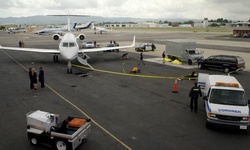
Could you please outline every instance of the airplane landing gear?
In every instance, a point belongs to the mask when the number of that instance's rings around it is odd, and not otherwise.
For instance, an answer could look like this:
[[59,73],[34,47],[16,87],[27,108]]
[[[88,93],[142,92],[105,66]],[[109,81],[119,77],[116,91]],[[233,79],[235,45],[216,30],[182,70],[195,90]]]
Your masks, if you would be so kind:
[[55,54],[53,57],[53,61],[56,62],[58,62],[58,55]]
[[68,74],[72,74],[72,70],[71,65],[72,67],[71,62],[72,61],[68,61],[68,65],[67,72]]

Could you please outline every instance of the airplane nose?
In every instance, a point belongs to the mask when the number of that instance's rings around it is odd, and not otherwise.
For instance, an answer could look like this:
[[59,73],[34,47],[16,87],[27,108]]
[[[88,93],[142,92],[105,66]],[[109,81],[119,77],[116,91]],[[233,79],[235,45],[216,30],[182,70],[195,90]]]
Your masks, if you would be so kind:
[[62,49],[61,52],[62,57],[67,60],[74,60],[77,56],[78,52],[70,48],[64,48],[66,49]]

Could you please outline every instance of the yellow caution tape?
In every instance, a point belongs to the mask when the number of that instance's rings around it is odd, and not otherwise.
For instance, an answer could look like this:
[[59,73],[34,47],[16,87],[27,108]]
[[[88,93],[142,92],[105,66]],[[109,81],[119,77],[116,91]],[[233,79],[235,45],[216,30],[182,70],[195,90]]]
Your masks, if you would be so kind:
[[[95,69],[87,67],[74,64],[72,64],[72,66],[84,69],[92,70],[94,71],[106,73],[119,75],[128,76],[138,77],[149,78],[164,79],[164,78],[167,79],[176,79],[180,77],[175,77],[161,76],[147,75],[139,74],[135,74],[125,73],[110,71],[98,69]],[[124,70],[123,72],[125,72]]]

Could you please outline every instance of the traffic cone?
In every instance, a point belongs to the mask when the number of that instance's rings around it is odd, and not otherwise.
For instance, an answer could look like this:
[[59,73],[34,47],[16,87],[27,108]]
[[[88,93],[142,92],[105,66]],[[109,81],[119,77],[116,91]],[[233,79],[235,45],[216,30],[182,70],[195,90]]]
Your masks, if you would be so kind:
[[176,80],[175,78],[174,86],[173,93],[178,93],[177,78]]

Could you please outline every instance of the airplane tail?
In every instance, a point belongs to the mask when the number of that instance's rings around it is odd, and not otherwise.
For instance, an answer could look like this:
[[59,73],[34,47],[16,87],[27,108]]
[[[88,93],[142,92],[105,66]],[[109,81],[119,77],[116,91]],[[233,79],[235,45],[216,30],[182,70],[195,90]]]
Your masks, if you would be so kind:
[[75,29],[75,28],[77,24],[78,23],[74,23],[73,25],[73,29]]
[[75,30],[76,28],[77,23],[74,23],[72,26],[71,30]]
[[95,25],[92,23],[96,21],[90,21],[86,23],[86,28],[90,28]]

